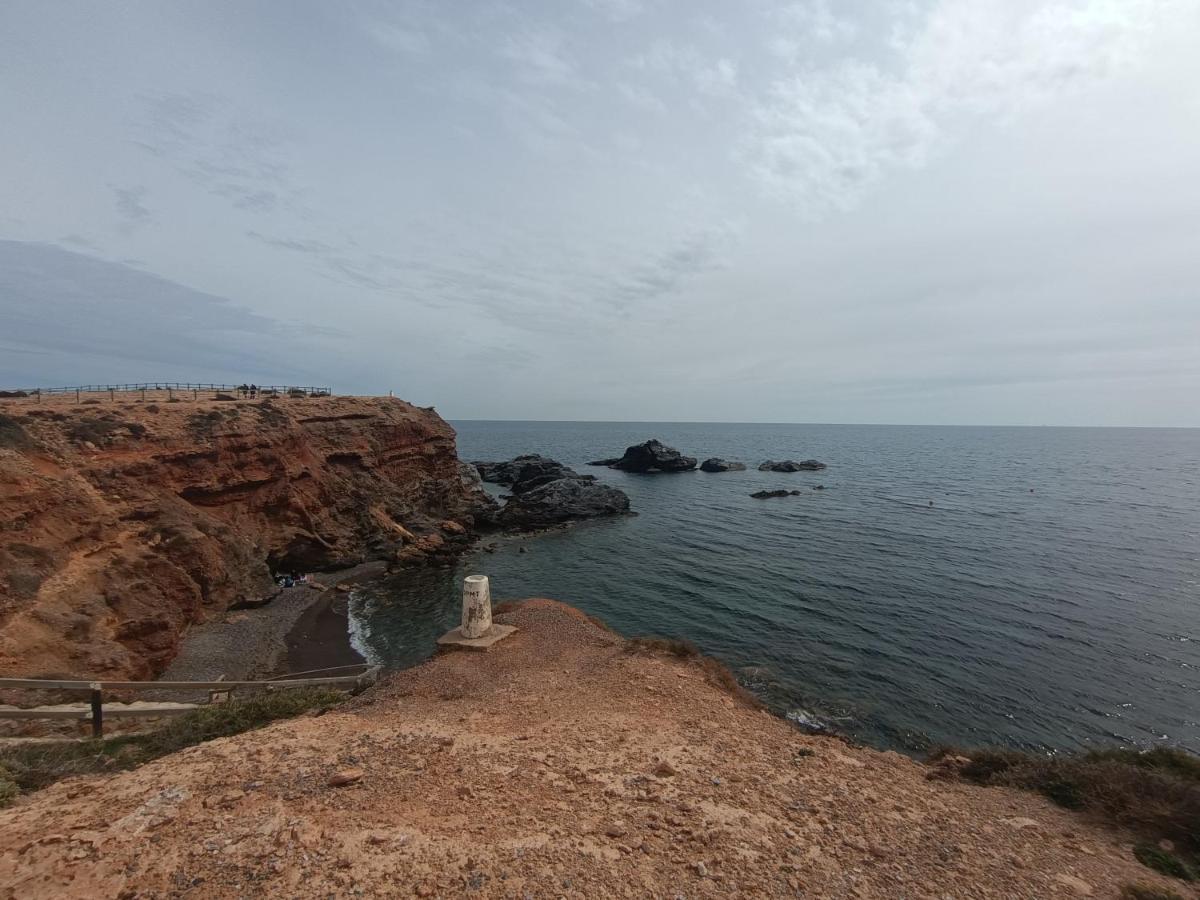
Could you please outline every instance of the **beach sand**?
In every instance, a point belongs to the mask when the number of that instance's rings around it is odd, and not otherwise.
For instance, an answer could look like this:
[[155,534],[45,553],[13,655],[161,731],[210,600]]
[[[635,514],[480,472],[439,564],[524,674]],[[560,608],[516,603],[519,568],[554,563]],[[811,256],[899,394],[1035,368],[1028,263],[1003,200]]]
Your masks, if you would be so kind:
[[185,637],[179,654],[163,672],[161,680],[172,681],[215,680],[223,676],[228,680],[248,680],[293,672],[363,662],[362,657],[350,646],[346,614],[346,594],[334,590],[335,585],[380,577],[386,564],[376,561],[337,572],[314,575],[314,580],[328,587],[328,591],[320,592],[306,585],[282,589],[266,606],[230,611],[220,617],[191,628]]

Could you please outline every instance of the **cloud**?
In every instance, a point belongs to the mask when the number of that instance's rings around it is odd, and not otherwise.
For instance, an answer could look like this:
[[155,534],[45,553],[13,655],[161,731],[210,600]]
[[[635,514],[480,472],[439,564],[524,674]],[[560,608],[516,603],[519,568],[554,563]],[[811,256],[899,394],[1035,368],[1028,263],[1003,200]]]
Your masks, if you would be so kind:
[[307,364],[298,366],[296,360],[312,359],[312,329],[254,313],[229,301],[132,268],[46,244],[0,240],[0,314],[5,322],[5,340],[37,358],[21,364],[20,372],[0,366],[0,377],[26,382],[55,383],[168,379],[190,374],[185,380],[219,378],[221,373],[242,373],[285,378],[302,374],[315,375]]
[[632,59],[629,64],[635,69],[665,77],[672,81],[689,85],[703,94],[711,97],[728,96],[736,91],[738,80],[738,67],[735,61],[725,57],[710,58],[690,44],[681,44],[669,39],[658,39],[645,51]]
[[926,16],[892,36],[894,65],[844,57],[827,67],[804,67],[776,80],[757,108],[758,127],[750,142],[753,173],[769,192],[789,198],[814,215],[854,205],[870,186],[892,170],[923,165],[946,143],[967,115],[1003,120],[1098,83],[1137,61],[1142,35],[1155,22],[1165,21],[1164,6],[1145,0],[1119,4],[1112,2],[1059,2],[1037,7],[994,0],[939,0]]
[[240,210],[257,213],[267,213],[283,209],[299,214],[306,212],[300,201],[301,191],[292,181],[287,157],[292,145],[283,127],[273,123],[268,116],[257,114],[242,121],[230,115],[231,104],[223,98],[204,94],[161,93],[142,97],[143,116],[133,124],[138,135],[134,142],[136,146],[171,165],[179,174]]
[[612,21],[620,23],[629,21],[642,15],[646,10],[646,3],[641,0],[582,0],[583,5],[602,15]]
[[502,57],[517,64],[521,77],[535,83],[558,85],[575,85],[580,82],[575,62],[565,48],[563,35],[556,30],[544,27],[526,26],[516,33],[509,35],[501,44],[499,52]]
[[147,194],[147,189],[141,185],[127,188],[112,188],[115,197],[117,211],[122,221],[118,229],[127,234],[152,221],[153,217],[150,211],[142,202]]
[[421,29],[380,22],[371,22],[366,25],[367,32],[373,40],[387,49],[406,56],[422,56],[430,50],[431,42],[428,34]]

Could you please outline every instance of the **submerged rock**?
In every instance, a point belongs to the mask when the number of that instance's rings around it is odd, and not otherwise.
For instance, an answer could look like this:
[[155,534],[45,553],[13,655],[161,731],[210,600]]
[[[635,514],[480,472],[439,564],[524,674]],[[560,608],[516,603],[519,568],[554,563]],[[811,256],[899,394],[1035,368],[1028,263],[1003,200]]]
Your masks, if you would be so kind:
[[813,459],[798,462],[793,460],[777,461],[767,460],[757,468],[761,471],[768,471],[789,473],[801,471],[818,471],[827,468],[826,464]]
[[597,482],[594,478],[577,476],[557,479],[512,497],[501,511],[498,520],[501,525],[520,528],[539,528],[578,519],[598,517],[628,513],[630,504],[628,496],[617,488]]
[[591,461],[586,464],[590,466],[612,467],[622,459],[619,457],[612,457],[614,458],[609,458]]
[[713,473],[717,473],[733,471],[743,471],[747,468],[742,462],[730,461],[715,457],[704,460],[699,467],[701,471]]
[[757,499],[765,499],[799,495],[801,492],[797,490],[776,489],[778,490],[763,490],[752,493],[750,496]]
[[612,468],[639,473],[661,473],[693,470],[697,467],[695,458],[682,455],[678,450],[666,446],[656,439],[652,439],[640,444],[628,447],[621,458],[610,464]]

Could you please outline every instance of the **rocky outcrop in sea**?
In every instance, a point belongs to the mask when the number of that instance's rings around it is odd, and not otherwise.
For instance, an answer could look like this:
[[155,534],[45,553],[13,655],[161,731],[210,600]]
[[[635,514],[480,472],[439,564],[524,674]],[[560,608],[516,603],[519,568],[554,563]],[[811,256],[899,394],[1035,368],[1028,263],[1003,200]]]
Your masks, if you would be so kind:
[[500,526],[525,530],[547,527],[581,519],[594,518],[627,513],[630,505],[628,496],[618,489],[600,482],[593,476],[580,474],[556,460],[530,453],[504,462],[478,462],[474,464],[483,480],[509,487],[511,495],[495,520]]
[[714,457],[705,460],[699,465],[700,470],[709,473],[720,473],[734,471],[743,471],[747,468],[744,463],[733,461],[728,461],[721,458]]
[[687,471],[696,469],[696,458],[683,455],[674,448],[668,447],[656,439],[652,439],[645,442],[628,447],[622,457],[592,461],[589,465],[605,466],[624,471],[649,474]]
[[791,460],[779,461],[768,460],[759,465],[759,471],[767,471],[789,473],[804,471],[818,471],[827,468],[826,464],[813,459],[798,461]]

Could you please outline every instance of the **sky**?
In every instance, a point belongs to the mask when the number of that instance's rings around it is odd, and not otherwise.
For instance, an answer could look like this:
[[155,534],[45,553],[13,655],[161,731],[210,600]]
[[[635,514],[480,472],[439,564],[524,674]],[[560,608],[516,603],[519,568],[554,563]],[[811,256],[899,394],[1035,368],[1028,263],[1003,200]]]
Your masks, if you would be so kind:
[[0,388],[162,380],[315,384],[346,393],[387,393],[437,408],[446,418],[1200,426],[1200,0],[719,0],[563,0],[501,3],[128,0],[119,4],[42,0],[0,5]]

